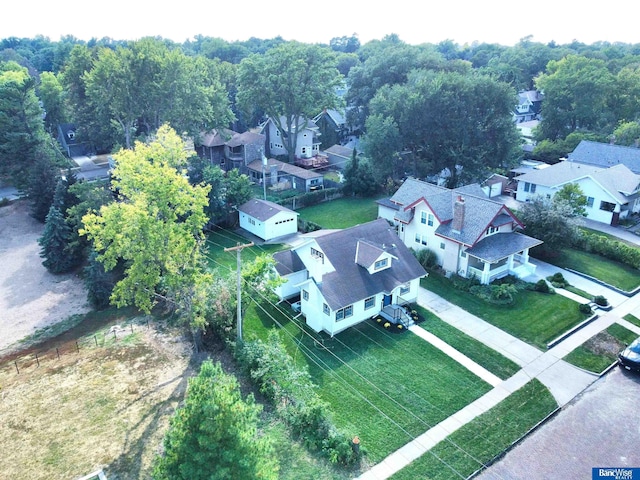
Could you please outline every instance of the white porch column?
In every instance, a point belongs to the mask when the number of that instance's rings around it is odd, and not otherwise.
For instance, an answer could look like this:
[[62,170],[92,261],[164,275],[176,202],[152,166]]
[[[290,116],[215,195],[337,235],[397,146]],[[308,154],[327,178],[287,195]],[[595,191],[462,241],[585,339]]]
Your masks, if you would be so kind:
[[490,274],[490,263],[486,262],[484,262],[483,272],[482,279],[482,284],[486,284],[489,282]]
[[529,262],[529,249],[527,248],[521,253],[521,257],[523,261],[522,263],[524,264],[528,264]]

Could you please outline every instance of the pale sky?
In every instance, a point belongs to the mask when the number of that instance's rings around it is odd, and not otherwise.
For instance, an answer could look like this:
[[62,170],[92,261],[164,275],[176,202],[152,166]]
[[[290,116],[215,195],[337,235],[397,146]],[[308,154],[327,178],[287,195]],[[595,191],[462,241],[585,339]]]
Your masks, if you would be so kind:
[[534,41],[546,43],[554,39],[558,44],[568,43],[575,39],[588,44],[598,41],[640,43],[640,29],[637,24],[638,3],[634,0],[622,0],[614,3],[602,2],[577,2],[566,0],[536,0],[529,2],[516,2],[508,0],[443,0],[439,2],[414,0],[369,1],[325,0],[315,2],[295,0],[215,0],[207,2],[196,0],[167,1],[162,3],[139,0],[112,0],[104,2],[69,0],[58,2],[47,0],[12,0],[0,8],[0,38],[48,36],[52,41],[69,34],[83,40],[106,37],[118,40],[140,38],[146,36],[161,36],[181,43],[199,34],[234,41],[254,37],[266,39],[281,35],[284,39],[312,43],[328,43],[331,38],[357,34],[362,44],[394,32],[404,41],[411,44],[434,43],[450,39],[461,45],[475,41],[511,45],[532,34]]

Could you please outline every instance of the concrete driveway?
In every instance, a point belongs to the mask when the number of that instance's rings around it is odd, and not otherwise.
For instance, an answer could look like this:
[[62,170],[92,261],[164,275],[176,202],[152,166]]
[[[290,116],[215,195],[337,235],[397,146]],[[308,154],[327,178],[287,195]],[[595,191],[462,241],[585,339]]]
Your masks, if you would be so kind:
[[637,414],[637,405],[640,392],[640,375],[629,373],[617,367],[602,377],[552,419],[508,453],[504,458],[475,478],[485,480],[507,480],[590,479],[592,467],[640,467],[640,418]]

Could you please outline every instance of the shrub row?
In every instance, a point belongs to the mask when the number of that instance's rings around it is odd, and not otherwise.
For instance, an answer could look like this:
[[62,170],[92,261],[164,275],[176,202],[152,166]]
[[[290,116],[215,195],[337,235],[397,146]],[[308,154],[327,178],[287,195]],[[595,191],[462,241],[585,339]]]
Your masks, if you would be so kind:
[[351,438],[337,429],[331,420],[328,406],[317,394],[308,372],[297,367],[287,352],[277,332],[272,330],[266,342],[259,340],[244,343],[238,351],[239,362],[259,388],[261,393],[275,406],[279,416],[288,424],[293,434],[303,442],[307,448],[320,451],[332,462],[347,465],[356,464],[364,453],[364,449],[353,449]]
[[613,240],[601,235],[583,232],[577,239],[575,246],[588,252],[592,252],[601,255],[606,258],[628,265],[634,268],[640,269],[640,249],[629,246],[619,241]]

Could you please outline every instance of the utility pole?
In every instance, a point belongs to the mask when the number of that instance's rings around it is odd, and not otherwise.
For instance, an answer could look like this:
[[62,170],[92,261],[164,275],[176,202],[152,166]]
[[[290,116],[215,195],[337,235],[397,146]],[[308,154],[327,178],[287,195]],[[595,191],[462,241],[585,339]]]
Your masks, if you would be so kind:
[[268,160],[266,156],[265,156],[263,151],[262,156],[262,177],[264,200],[266,201],[267,198],[266,193],[266,170],[268,166]]
[[238,343],[242,343],[242,328],[241,305],[241,251],[245,248],[254,246],[254,242],[247,244],[238,244],[234,247],[224,248],[224,252],[229,252],[236,251],[237,255],[237,339]]

